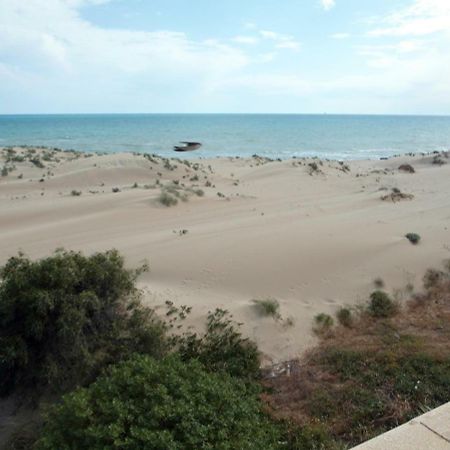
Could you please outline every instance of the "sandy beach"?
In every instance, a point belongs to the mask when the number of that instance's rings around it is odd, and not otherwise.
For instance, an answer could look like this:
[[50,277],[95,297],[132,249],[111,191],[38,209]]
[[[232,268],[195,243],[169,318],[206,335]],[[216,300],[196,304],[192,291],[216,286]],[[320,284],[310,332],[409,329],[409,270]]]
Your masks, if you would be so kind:
[[[258,343],[268,364],[297,356],[315,342],[312,326],[314,315],[323,312],[332,314],[342,305],[356,305],[366,301],[377,277],[384,281],[387,290],[402,301],[409,284],[420,290],[422,276],[427,268],[439,266],[444,259],[450,258],[450,196],[450,159],[444,154],[398,156],[385,160],[343,162],[312,159],[267,160],[259,157],[215,159],[175,160],[129,153],[102,155],[29,148],[1,149],[0,168],[5,168],[0,179],[0,264],[21,250],[34,259],[46,256],[59,247],[90,253],[115,248],[124,254],[128,265],[134,268],[146,259],[151,269],[138,280],[146,302],[159,309],[168,301],[194,307],[188,323],[201,327],[208,311],[218,307],[227,309],[242,323],[244,332]],[[262,317],[252,300],[274,298],[280,303],[280,318]],[[410,232],[418,233],[422,238],[419,245],[412,245],[404,236]],[[159,201],[162,192],[178,203],[169,207]],[[405,164],[412,165],[415,174],[398,168]]]

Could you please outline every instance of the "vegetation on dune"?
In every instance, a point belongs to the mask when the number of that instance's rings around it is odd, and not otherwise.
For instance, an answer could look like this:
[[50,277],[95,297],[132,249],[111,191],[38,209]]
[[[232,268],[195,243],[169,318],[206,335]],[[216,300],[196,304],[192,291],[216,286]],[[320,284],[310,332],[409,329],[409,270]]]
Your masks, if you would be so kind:
[[404,236],[414,245],[417,245],[420,241],[421,240],[421,236],[419,234],[415,233],[408,233]]
[[373,293],[367,307],[357,314],[353,314],[351,328],[342,323],[323,334],[320,344],[309,352],[300,364],[301,370],[293,371],[290,377],[280,377],[265,382],[269,391],[265,396],[274,416],[290,420],[299,426],[320,426],[326,435],[337,445],[352,446],[386,431],[448,401],[450,394],[450,271],[432,271],[426,277],[427,291],[422,295],[417,295],[401,309],[386,294],[379,291]]
[[253,300],[254,306],[259,313],[264,316],[270,316],[276,319],[278,319],[281,317],[279,312],[280,306],[278,300],[271,298],[265,299],[257,299]]
[[[340,308],[336,315],[338,324],[327,314],[317,315],[313,324],[321,342],[301,360],[290,364],[290,373],[263,380],[259,365],[259,351],[254,343],[242,335],[239,326],[225,310],[218,309],[208,314],[204,332],[184,331],[183,322],[192,309],[168,302],[166,315],[160,317],[140,303],[140,293],[135,286],[136,277],[146,268],[127,270],[123,258],[114,250],[89,256],[61,250],[46,258],[34,262],[20,254],[10,259],[0,271],[0,391],[2,395],[27,392],[52,404],[37,425],[21,428],[9,443],[9,448],[65,449],[76,448],[258,449],[277,450],[343,449],[381,433],[447,401],[450,393],[450,263],[444,270],[429,270],[424,278],[425,294],[415,297],[402,308],[380,289],[372,293],[366,306],[359,309]],[[270,302],[259,305],[270,314],[278,314],[278,302]]]
[[92,380],[101,368],[108,364],[125,358],[132,351],[155,355],[161,354],[164,348],[163,335],[164,327],[151,310],[142,307],[139,302],[139,294],[134,285],[135,279],[145,267],[132,271],[125,269],[123,259],[115,250],[86,257],[76,252],[58,251],[50,257],[34,262],[22,255],[11,258],[1,270],[0,305],[0,394],[4,395],[20,387],[61,392],[77,384]]

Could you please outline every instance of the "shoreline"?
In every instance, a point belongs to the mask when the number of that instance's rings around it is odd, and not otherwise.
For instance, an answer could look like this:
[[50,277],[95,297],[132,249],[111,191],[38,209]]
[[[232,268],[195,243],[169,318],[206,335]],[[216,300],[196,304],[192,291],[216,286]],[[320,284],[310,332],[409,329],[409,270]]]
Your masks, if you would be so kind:
[[[189,324],[202,328],[207,311],[219,307],[228,309],[243,326],[244,333],[257,342],[265,356],[264,363],[271,364],[296,357],[316,342],[312,329],[314,316],[322,312],[332,314],[342,306],[355,306],[367,300],[377,278],[382,278],[386,290],[402,301],[409,287],[420,290],[422,274],[430,267],[439,267],[442,260],[450,257],[450,241],[447,224],[450,211],[450,160],[447,153],[393,157],[381,160],[334,161],[316,158],[294,158],[280,161],[259,157],[248,158],[236,157],[185,160],[132,153],[108,154],[103,156],[39,149],[25,157],[34,146],[15,150],[7,164],[7,150],[0,149],[0,167],[16,167],[0,179],[0,245],[3,250],[0,264],[21,250],[33,258],[45,257],[59,246],[88,253],[116,248],[125,255],[128,267],[135,267],[143,260],[148,260],[151,271],[138,280],[145,293],[145,301],[160,310],[166,300],[194,307]],[[277,299],[281,320],[260,315],[253,304],[255,300]],[[422,240],[418,246],[411,245],[404,236],[410,232],[421,234]],[[177,201],[173,206],[166,206],[160,201],[162,194]],[[401,164],[413,166],[415,173],[397,170]]]

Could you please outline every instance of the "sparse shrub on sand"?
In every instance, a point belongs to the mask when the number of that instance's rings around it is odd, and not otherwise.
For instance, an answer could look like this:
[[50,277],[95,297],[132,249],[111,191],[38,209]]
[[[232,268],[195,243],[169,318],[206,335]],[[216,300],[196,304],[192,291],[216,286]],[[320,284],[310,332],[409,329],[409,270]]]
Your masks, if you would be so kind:
[[178,204],[178,199],[173,195],[165,191],[162,191],[158,197],[158,199],[157,197],[158,202],[167,207],[169,207],[174,206]]
[[401,190],[397,188],[393,188],[391,193],[383,196],[382,195],[381,200],[386,201],[391,201],[395,203],[396,202],[404,200],[412,200],[414,197],[414,195],[401,192]]
[[113,187],[112,190],[113,193],[117,193],[121,192],[119,188],[117,187]]
[[278,319],[281,317],[279,311],[280,307],[279,303],[276,299],[272,298],[268,298],[266,299],[257,299],[253,300],[253,304],[259,313],[264,316],[270,316],[276,319]]
[[379,277],[374,280],[374,286],[378,289],[383,289],[385,286],[384,280],[381,278]]
[[421,236],[419,234],[415,233],[408,233],[404,236],[414,245],[417,245],[420,241],[421,240]]
[[408,173],[415,173],[415,170],[413,166],[409,164],[403,164],[399,166],[398,169],[400,171]]
[[442,159],[440,155],[435,155],[432,160],[432,164],[441,166],[446,164],[446,162]]
[[370,301],[368,307],[368,311],[373,317],[384,318],[389,317],[395,314],[398,310],[398,306],[391,298],[388,294],[380,290],[375,290],[370,296]]
[[3,166],[1,172],[1,176],[4,177],[8,176],[9,172],[7,167],[5,166]]
[[[243,336],[239,328],[242,324],[236,323],[227,310],[217,309],[208,313],[205,331],[201,334],[189,330],[181,335],[173,336],[174,347],[184,362],[193,359],[200,361],[210,372],[225,372],[235,377],[250,379],[255,379],[259,377],[260,354],[255,343]],[[179,313],[177,308],[172,308],[171,315]]]
[[82,194],[82,192],[77,190],[72,190],[71,192],[71,196],[81,196]]
[[322,335],[327,333],[330,331],[334,324],[334,322],[333,318],[329,315],[325,313],[319,313],[321,314],[317,314],[314,318],[314,322],[313,331],[318,335]]
[[353,319],[351,310],[346,307],[342,307],[337,311],[336,315],[338,322],[342,325],[346,327],[351,327]]

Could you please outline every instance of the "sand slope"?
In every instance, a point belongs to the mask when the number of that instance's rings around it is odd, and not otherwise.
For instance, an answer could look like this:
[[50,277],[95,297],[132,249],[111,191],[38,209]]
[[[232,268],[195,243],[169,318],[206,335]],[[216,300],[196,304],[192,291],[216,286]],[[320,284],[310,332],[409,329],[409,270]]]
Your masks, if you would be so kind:
[[[12,151],[1,150],[0,166],[15,167],[7,176],[0,177],[0,264],[21,249],[33,258],[47,255],[57,247],[90,252],[116,248],[123,252],[130,267],[148,259],[151,271],[140,279],[147,301],[156,307],[168,300],[194,306],[191,321],[199,327],[207,311],[219,306],[228,309],[243,323],[245,332],[258,342],[268,361],[279,361],[296,355],[314,342],[311,326],[313,317],[320,312],[334,313],[340,306],[363,302],[374,288],[373,280],[381,276],[388,290],[400,296],[408,282],[419,288],[424,271],[450,257],[450,164],[433,164],[434,155],[397,157],[388,160],[341,163],[315,160],[266,161],[262,158],[176,161],[130,154],[91,156],[68,152],[16,148]],[[294,325],[287,326],[285,321],[259,316],[251,300],[274,297],[280,302],[282,319],[293,318]],[[190,199],[167,208],[156,201],[162,186],[171,186]],[[380,197],[391,193],[392,187],[414,195],[414,199],[396,202],[382,201]],[[423,237],[419,246],[413,246],[403,236],[408,232],[417,232]],[[398,166],[409,162],[417,171],[413,174],[399,172]],[[450,162],[445,156],[438,156],[445,163]],[[82,192],[79,196],[70,194],[73,190]],[[204,190],[201,197],[192,191]],[[36,157],[44,167],[37,167]]]

